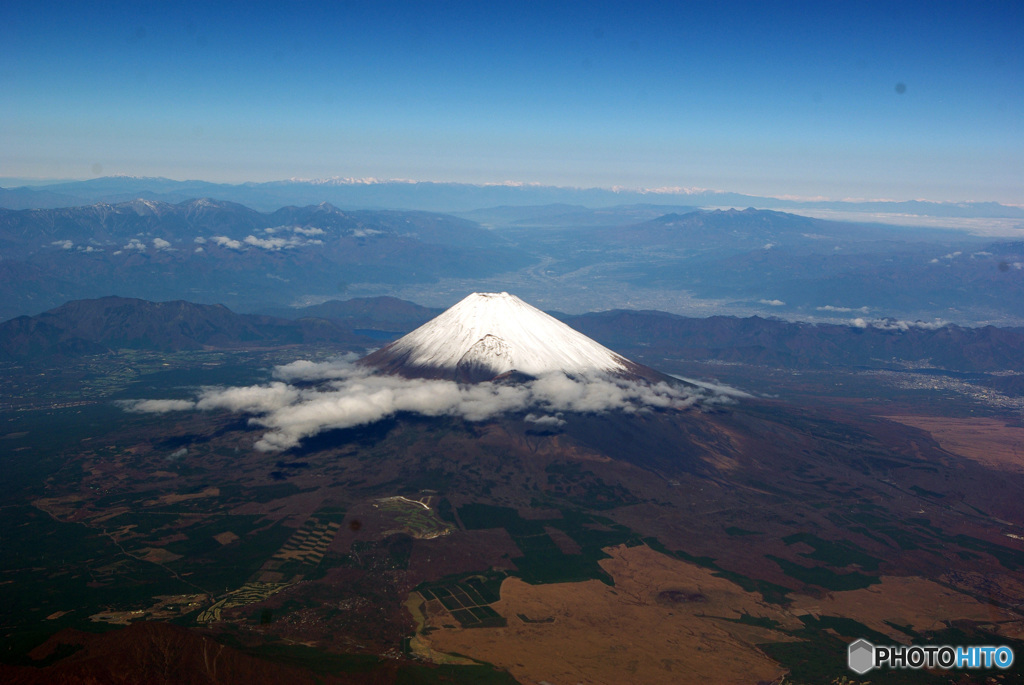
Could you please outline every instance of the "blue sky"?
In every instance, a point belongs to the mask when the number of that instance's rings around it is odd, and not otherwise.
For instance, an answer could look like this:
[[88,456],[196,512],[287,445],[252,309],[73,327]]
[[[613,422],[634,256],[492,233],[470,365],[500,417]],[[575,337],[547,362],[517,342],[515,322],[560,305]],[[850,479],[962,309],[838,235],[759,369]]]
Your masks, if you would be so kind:
[[679,3],[526,3],[378,2],[201,3],[5,3],[0,33],[0,177],[83,178],[117,173],[232,182],[341,176],[473,182],[519,181],[571,186],[704,187],[755,194],[908,199],[1024,201],[1024,6],[1021,2]]

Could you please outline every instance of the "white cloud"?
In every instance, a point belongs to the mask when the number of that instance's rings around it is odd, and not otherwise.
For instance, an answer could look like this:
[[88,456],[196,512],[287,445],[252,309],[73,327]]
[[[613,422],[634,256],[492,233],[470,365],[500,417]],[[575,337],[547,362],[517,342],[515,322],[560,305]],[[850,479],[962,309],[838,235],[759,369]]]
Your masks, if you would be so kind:
[[641,412],[652,408],[681,409],[699,402],[707,404],[727,402],[740,391],[725,392],[716,386],[695,390],[662,383],[650,384],[609,377],[571,379],[559,373],[516,385],[485,383],[466,385],[444,380],[410,379],[377,373],[351,363],[350,358],[321,363],[300,360],[274,369],[275,378],[304,382],[301,388],[278,379],[266,385],[203,389],[195,402],[147,400],[127,404],[129,410],[160,412],[176,410],[226,410],[250,415],[250,423],[268,429],[254,446],[265,451],[288,449],[321,432],[372,423],[403,411],[429,416],[457,416],[469,421],[481,421],[503,413],[529,411],[525,420],[548,426],[561,425],[560,412]]
[[301,235],[310,236],[324,235],[326,233],[322,228],[314,227],[286,226],[280,226],[263,229],[263,232],[267,234],[274,234],[282,232],[290,232]]
[[207,388],[202,391],[195,407],[203,410],[224,409],[235,412],[254,413],[270,413],[288,405],[299,399],[301,393],[298,389],[281,382],[274,382],[266,386],[251,386],[227,388]]
[[127,244],[122,247],[122,250],[131,250],[146,251],[146,245],[142,242],[135,238],[131,238]]
[[350,353],[329,362],[316,363],[306,360],[298,360],[285,365],[275,367],[273,371],[273,377],[287,382],[298,381],[317,381],[343,379],[352,376],[355,370],[351,363],[359,357],[354,353]]
[[182,411],[196,408],[196,403],[191,400],[161,399],[152,399],[150,400],[135,400],[121,401],[118,403],[125,411],[141,413],[165,413],[173,411]]
[[846,313],[857,311],[867,314],[871,308],[864,306],[859,308],[841,307],[829,305],[815,307],[817,311],[822,311]]
[[937,319],[933,322],[900,320],[889,318],[870,320],[858,317],[849,322],[852,327],[864,329],[869,328],[873,328],[881,330],[898,331],[904,332],[914,328],[928,330],[935,330],[948,325],[948,322]]
[[279,238],[275,238],[265,239],[257,238],[253,235],[249,235],[242,241],[246,244],[252,246],[270,250],[279,250],[288,246],[289,239]]
[[542,426],[558,427],[565,425],[566,421],[561,416],[561,414],[551,415],[538,415],[533,413],[529,413],[524,418],[524,420]]
[[671,374],[672,377],[698,386],[704,389],[711,391],[717,395],[739,398],[750,398],[754,396],[751,394],[736,388],[722,384],[708,382]]
[[194,242],[197,244],[205,244],[207,241],[206,237],[198,236],[194,238]]
[[[249,235],[240,241],[224,236],[210,236],[209,241],[219,246],[235,250],[241,250],[250,247],[272,251],[277,251],[313,245],[322,245],[324,241],[296,236],[283,237],[261,238],[254,235]],[[205,239],[195,238],[196,243],[206,243]],[[267,229],[267,233],[272,233],[273,229]],[[319,229],[314,229],[320,233],[324,232]]]
[[783,301],[776,299],[769,300],[767,299],[761,299],[758,303],[771,306],[784,306],[786,303]]
[[163,239],[159,238],[154,238],[152,242],[154,248],[158,250],[166,250],[171,248],[171,243]]
[[278,251],[284,249],[288,249],[310,245],[317,245],[322,244],[322,240],[304,239],[299,237],[279,238],[258,238],[250,234],[244,239],[244,243],[250,246],[273,251]]
[[65,250],[69,250],[74,247],[74,243],[70,240],[59,240],[57,241],[52,241],[51,245],[59,247]]
[[210,240],[216,245],[236,250],[241,250],[243,246],[241,242],[227,237],[228,236],[211,236]]

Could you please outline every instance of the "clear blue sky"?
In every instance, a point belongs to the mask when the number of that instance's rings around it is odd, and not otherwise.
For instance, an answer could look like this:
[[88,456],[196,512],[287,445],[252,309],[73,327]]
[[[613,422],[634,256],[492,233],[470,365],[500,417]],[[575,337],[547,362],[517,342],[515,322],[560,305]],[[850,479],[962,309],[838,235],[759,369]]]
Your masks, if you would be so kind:
[[1024,201],[1024,2],[600,3],[394,2],[176,3],[8,2],[0,10],[0,177],[84,178],[115,173],[235,182],[340,176],[476,182],[518,181],[571,186],[697,186],[756,194],[907,199]]

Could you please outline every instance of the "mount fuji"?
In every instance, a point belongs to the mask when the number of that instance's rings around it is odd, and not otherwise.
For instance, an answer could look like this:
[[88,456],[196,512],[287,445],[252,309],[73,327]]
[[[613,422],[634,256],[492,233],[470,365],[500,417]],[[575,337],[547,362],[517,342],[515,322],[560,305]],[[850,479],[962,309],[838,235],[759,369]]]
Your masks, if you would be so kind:
[[508,292],[496,293],[473,293],[435,318],[401,338],[360,360],[361,364],[389,373],[414,378],[443,379],[469,383],[524,377],[535,378],[559,372],[575,379],[605,376],[659,382],[671,380],[655,370],[628,360]]

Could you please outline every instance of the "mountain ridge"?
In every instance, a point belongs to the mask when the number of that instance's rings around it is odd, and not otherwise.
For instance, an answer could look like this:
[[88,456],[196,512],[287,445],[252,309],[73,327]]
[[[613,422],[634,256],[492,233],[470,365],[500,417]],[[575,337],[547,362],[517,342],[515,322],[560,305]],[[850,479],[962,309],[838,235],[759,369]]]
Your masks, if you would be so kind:
[[287,180],[233,184],[191,180],[116,176],[77,181],[0,189],[0,206],[36,204],[53,207],[74,197],[91,201],[123,201],[147,192],[151,198],[175,201],[203,195],[216,195],[266,210],[285,204],[331,202],[340,206],[367,208],[414,208],[448,212],[467,211],[504,205],[575,204],[602,206],[650,202],[654,199],[670,204],[686,203],[703,206],[756,205],[763,208],[792,209],[799,208],[912,214],[943,217],[1024,218],[1024,208],[989,201],[957,202],[870,200],[796,200],[705,189],[671,188],[646,189],[604,188],[582,188],[519,183],[485,184],[450,182],[361,179]]
[[[1024,328],[927,324],[881,319],[848,324],[792,322],[774,318],[718,316],[695,318],[653,310],[616,310],[571,315],[557,314],[556,318],[602,345],[633,355],[753,364],[795,369],[859,368],[897,369],[928,360],[926,366],[965,373],[1024,372]],[[111,297],[72,301],[40,315],[19,317],[0,323],[0,357],[10,360],[40,358],[55,354],[73,356],[106,352],[116,340],[126,347],[146,344],[146,333],[175,322],[162,314],[161,304],[175,304],[198,314],[189,335],[173,328],[166,330],[163,346],[151,344],[143,349],[201,349],[204,345],[236,347],[247,345],[335,342],[368,348],[422,325],[441,312],[395,298],[356,298],[289,310],[288,316],[238,314],[223,306],[187,303],[155,303],[133,298]],[[140,323],[137,330],[120,335],[103,311],[113,305],[135,308]]]
[[71,357],[90,354],[102,354],[120,348],[169,351],[322,343],[373,346],[373,341],[357,334],[336,322],[324,319],[304,318],[293,321],[262,315],[236,314],[223,305],[205,305],[182,301],[156,302],[111,296],[92,300],[76,300],[34,317],[22,316],[0,323],[0,360],[35,359],[56,356]]

